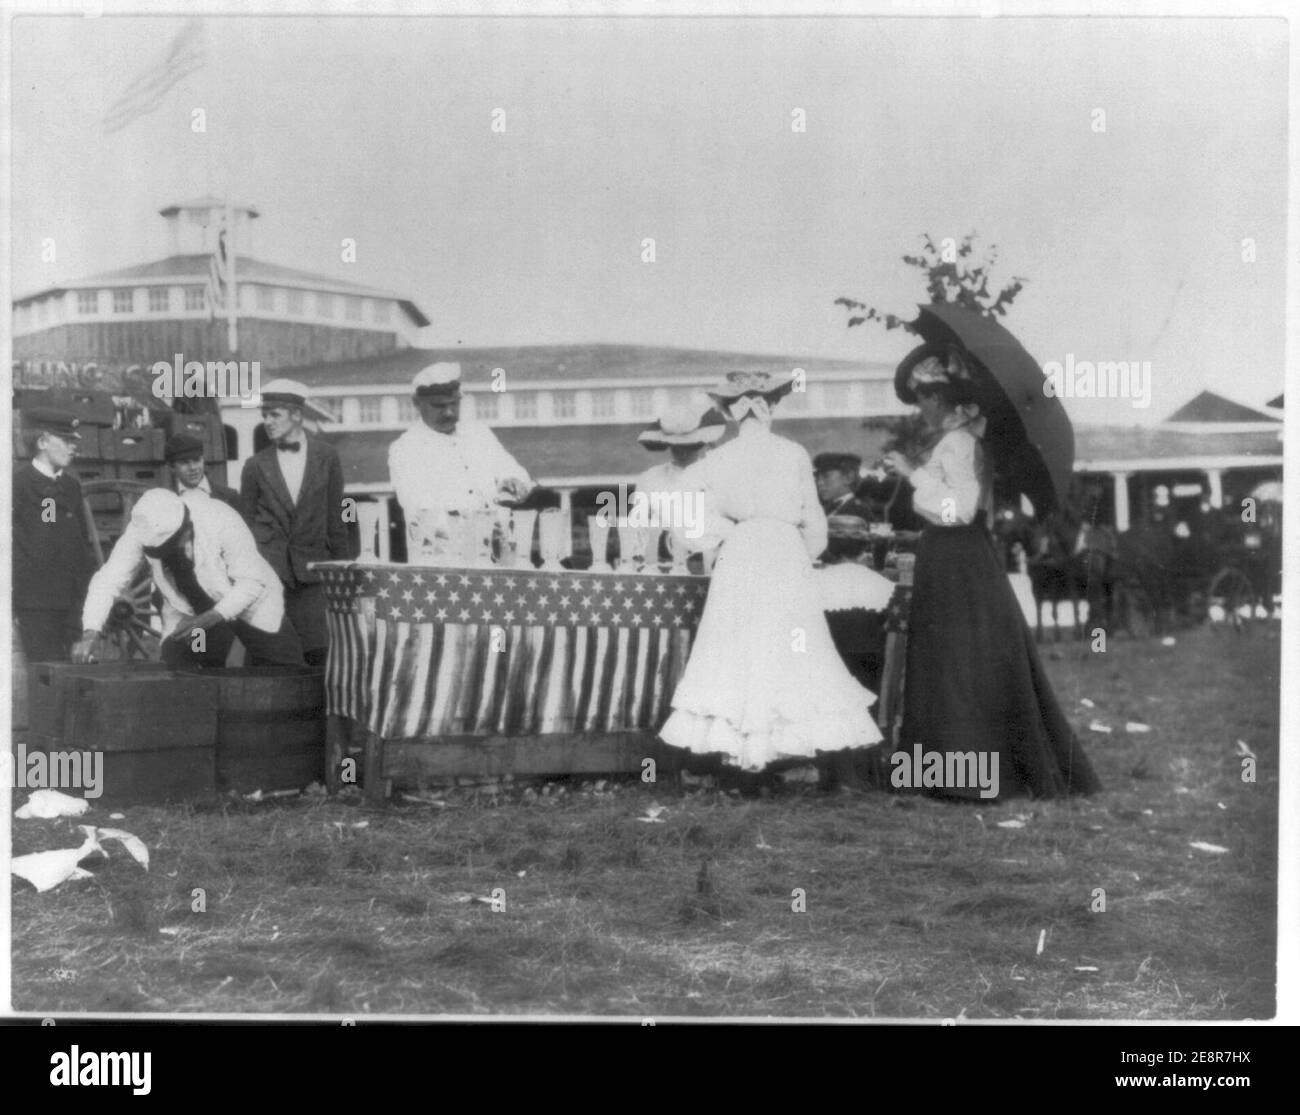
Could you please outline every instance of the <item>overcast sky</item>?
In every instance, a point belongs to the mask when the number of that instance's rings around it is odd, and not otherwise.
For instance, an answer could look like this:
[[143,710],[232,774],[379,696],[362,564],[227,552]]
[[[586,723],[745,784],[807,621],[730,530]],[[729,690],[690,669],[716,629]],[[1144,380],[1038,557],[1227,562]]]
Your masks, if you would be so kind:
[[[911,344],[872,325],[849,330],[835,297],[846,294],[907,315],[924,296],[918,275],[900,263],[924,232],[957,238],[974,229],[1001,250],[1000,277],[1030,280],[1005,322],[1039,360],[1150,360],[1153,404],[1067,402],[1078,421],[1154,422],[1204,387],[1256,405],[1283,390],[1287,175],[1286,26],[1278,20],[867,19],[777,20],[206,19],[208,65],[179,83],[159,110],[111,136],[101,130],[103,109],[170,44],[183,19],[20,19],[14,22],[13,289],[18,293],[166,254],[160,205],[217,189],[259,206],[254,253],[263,259],[404,292],[432,319],[424,343],[470,345],[610,341],[895,361]],[[343,237],[359,241],[357,263],[339,261]],[[193,107],[207,110],[208,134],[190,132]],[[41,263],[42,238],[55,238],[57,261]],[[656,263],[641,261],[645,237],[656,240]],[[806,111],[807,131],[792,131],[792,110]],[[1255,263],[1242,261],[1243,239],[1255,240]],[[496,108],[505,109],[505,133],[490,128]]]

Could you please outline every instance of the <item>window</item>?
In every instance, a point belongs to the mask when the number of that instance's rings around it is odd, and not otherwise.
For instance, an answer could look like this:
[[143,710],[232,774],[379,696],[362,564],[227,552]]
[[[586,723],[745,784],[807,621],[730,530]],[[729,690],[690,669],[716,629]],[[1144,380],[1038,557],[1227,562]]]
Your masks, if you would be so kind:
[[834,412],[842,412],[848,409],[849,401],[849,384],[844,382],[829,382],[821,385],[821,389],[823,409]]
[[324,318],[332,318],[334,314],[335,303],[333,294],[318,292],[315,297],[316,309],[317,315]]
[[287,291],[287,312],[292,315],[302,315],[304,311],[304,294],[302,290],[291,289]]
[[382,301],[375,301],[372,305],[372,315],[374,322],[384,324],[390,321],[391,306],[389,302],[380,300]]
[[344,301],[345,303],[345,316],[348,321],[362,321],[362,299],[357,296],[346,296]]
[[134,290],[130,288],[118,288],[113,290],[113,313],[131,313],[133,309],[134,295]]
[[481,421],[496,421],[499,417],[499,396],[497,392],[480,392],[472,395],[475,418]]
[[398,396],[397,401],[397,418],[399,422],[408,425],[412,424],[419,420],[419,413],[412,398],[408,396]]
[[270,311],[274,309],[275,300],[274,296],[275,292],[273,287],[262,285],[256,287],[256,295],[257,307],[259,310]]
[[188,311],[201,311],[207,308],[206,289],[201,286],[186,286],[184,290],[184,308]]
[[557,390],[552,393],[552,414],[554,418],[575,418],[577,414],[577,404],[576,391],[570,390]]
[[169,289],[164,287],[151,287],[148,293],[148,302],[150,313],[167,312],[169,308]]
[[525,420],[535,420],[538,415],[538,397],[536,392],[528,391],[514,393],[514,418]]
[[795,389],[789,392],[780,402],[776,411],[778,418],[783,410],[788,414],[803,414],[809,409],[809,395],[805,381],[804,390]]
[[653,415],[654,409],[654,392],[650,389],[637,389],[630,391],[631,413],[633,417],[649,417]]
[[614,418],[616,413],[616,398],[614,390],[597,390],[592,392],[592,418]]
[[363,424],[378,424],[382,422],[382,407],[383,397],[378,395],[358,397],[358,423]]
[[80,315],[95,315],[98,311],[98,291],[92,290],[83,290],[77,292],[77,310]]
[[320,409],[328,412],[335,422],[341,421],[343,413],[343,401],[342,397],[324,396],[317,396],[312,400]]

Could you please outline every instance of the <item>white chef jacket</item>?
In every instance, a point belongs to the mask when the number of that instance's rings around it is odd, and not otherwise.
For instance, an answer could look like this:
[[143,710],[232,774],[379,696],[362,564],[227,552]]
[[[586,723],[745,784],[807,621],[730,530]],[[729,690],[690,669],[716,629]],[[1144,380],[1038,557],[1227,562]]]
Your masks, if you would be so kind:
[[394,440],[389,451],[389,473],[396,496],[408,521],[430,514],[441,517],[453,509],[461,514],[495,507],[499,489],[506,479],[515,479],[531,487],[527,472],[504,448],[487,425],[461,421],[453,434],[438,433],[422,421]]
[[[197,582],[215,602],[215,609],[225,620],[240,619],[263,631],[278,632],[284,614],[283,591],[279,577],[260,554],[252,534],[242,517],[225,503],[212,498],[185,501],[194,529],[194,559]],[[167,637],[195,612],[163,569],[160,560],[147,557],[135,526],[129,523],[103,566],[90,581],[83,611],[82,630],[103,630],[115,599],[127,589],[146,559],[151,567],[153,582],[162,594],[163,636]]]

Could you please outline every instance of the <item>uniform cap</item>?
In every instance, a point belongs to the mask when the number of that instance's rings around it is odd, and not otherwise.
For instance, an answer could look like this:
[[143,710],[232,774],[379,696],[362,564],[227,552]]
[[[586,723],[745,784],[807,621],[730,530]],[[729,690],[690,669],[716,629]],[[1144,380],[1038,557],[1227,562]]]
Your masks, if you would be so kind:
[[29,408],[23,412],[23,420],[28,429],[34,431],[45,431],[69,440],[81,440],[79,431],[80,421],[73,412],[56,407],[38,406]]

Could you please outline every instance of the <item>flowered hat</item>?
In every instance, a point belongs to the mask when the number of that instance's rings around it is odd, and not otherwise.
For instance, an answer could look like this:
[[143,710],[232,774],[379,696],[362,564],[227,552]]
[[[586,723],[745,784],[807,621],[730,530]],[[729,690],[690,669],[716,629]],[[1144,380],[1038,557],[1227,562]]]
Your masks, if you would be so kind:
[[911,405],[916,404],[916,387],[923,384],[946,383],[972,380],[971,374],[960,349],[955,346],[926,343],[912,350],[897,367],[895,378],[895,389],[897,397],[904,403]]
[[703,395],[692,398],[691,402],[670,408],[661,417],[638,436],[638,441],[649,450],[658,451],[673,446],[700,446],[714,443],[726,433],[725,419]]
[[743,396],[761,396],[771,402],[775,402],[789,393],[794,388],[795,372],[776,373],[749,371],[732,371],[727,373],[722,384],[708,392],[713,399],[725,405]]

